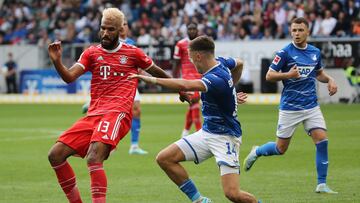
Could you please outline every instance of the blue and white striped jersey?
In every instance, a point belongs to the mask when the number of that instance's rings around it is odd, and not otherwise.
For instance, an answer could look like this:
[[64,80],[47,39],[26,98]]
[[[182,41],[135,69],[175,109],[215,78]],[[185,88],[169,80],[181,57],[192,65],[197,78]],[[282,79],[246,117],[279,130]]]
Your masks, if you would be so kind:
[[219,63],[208,71],[203,74],[202,81],[206,87],[207,91],[201,93],[202,107],[202,112],[204,119],[203,130],[210,133],[240,137],[242,134],[241,125],[237,118],[237,107],[236,92],[231,75],[230,70],[236,67],[236,61],[232,58],[228,58],[218,57],[217,60]]
[[277,53],[269,68],[275,71],[288,72],[295,64],[299,70],[301,77],[297,79],[290,79],[282,81],[284,86],[281,97],[280,106],[280,110],[289,110],[296,111],[308,109],[318,106],[317,96],[316,91],[316,78],[318,70],[322,69],[321,54],[319,49],[309,44],[303,49],[298,47],[292,43],[291,43],[285,47]]

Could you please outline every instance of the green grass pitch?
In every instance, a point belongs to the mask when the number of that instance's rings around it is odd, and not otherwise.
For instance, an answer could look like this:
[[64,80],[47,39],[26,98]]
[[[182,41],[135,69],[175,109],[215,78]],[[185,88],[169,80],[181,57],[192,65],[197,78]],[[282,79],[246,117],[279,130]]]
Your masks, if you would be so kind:
[[[298,127],[288,151],[284,156],[270,157],[261,157],[249,173],[242,172],[240,179],[241,188],[254,194],[265,202],[283,203],[294,202],[320,202],[329,203],[360,202],[360,105],[321,105],[327,123],[329,139],[329,154],[330,160],[328,182],[333,189],[340,193],[336,195],[321,195],[314,193],[316,183],[315,160],[315,147],[311,140],[304,132],[302,126]],[[10,105],[0,104],[0,203],[61,203],[66,202],[65,197],[57,183],[55,175],[47,160],[47,153],[61,131],[66,129],[81,116],[81,105]],[[141,146],[151,153],[146,156],[133,156],[128,155],[130,136],[126,136],[119,144],[117,149],[105,163],[105,167],[108,179],[108,203],[134,203],[138,202],[155,203],[181,203],[189,201],[167,177],[155,163],[155,156],[160,150],[178,139],[182,130],[186,105],[142,105],[142,125],[140,141]],[[253,144],[261,144],[275,139],[275,134],[277,119],[277,106],[255,105],[240,105],[239,110],[239,118],[242,124],[244,134],[240,154],[241,163]],[[218,169],[213,158],[197,166],[190,162],[184,164],[186,168],[202,194],[210,197],[216,203],[228,202],[222,192]],[[85,160],[73,157],[69,159],[75,171],[79,188],[84,202],[90,202],[89,177]]]

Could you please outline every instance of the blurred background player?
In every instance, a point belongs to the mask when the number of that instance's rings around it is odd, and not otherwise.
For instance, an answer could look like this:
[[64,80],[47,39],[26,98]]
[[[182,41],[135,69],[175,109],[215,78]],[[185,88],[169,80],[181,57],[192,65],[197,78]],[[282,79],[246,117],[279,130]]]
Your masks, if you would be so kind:
[[[138,90],[137,88],[132,109],[133,119],[132,117],[131,132],[131,145],[129,150],[129,154],[134,154],[145,155],[149,153],[139,147],[139,138],[141,125],[140,116],[141,115],[140,100],[141,98]],[[125,17],[124,21],[123,28],[120,32],[119,36],[121,41],[125,42],[126,44],[135,45],[135,41],[128,37],[129,30],[128,23],[127,19]],[[87,112],[89,106],[89,102],[88,102],[83,105],[82,110],[83,108],[83,113]]]
[[166,72],[153,63],[152,59],[146,55],[142,50],[134,46],[124,43],[119,40],[119,34],[122,29],[124,20],[124,15],[118,8],[108,8],[103,11],[100,28],[99,36],[101,41],[100,45],[89,47],[82,53],[78,61],[69,69],[63,65],[62,58],[62,51],[61,42],[56,42],[49,45],[48,50],[50,58],[54,65],[58,73],[65,82],[70,83],[74,81],[83,74],[88,71],[92,72],[91,87],[91,97],[90,106],[87,115],[75,122],[75,124],[63,133],[49,151],[48,159],[56,174],[58,181],[70,203],[82,203],[79,191],[76,184],[76,178],[73,169],[67,161],[67,158],[73,155],[78,155],[83,158],[86,158],[90,175],[92,200],[93,203],[106,203],[107,179],[104,169],[103,163],[109,156],[111,151],[115,149],[120,140],[127,134],[130,128],[132,116],[131,110],[134,99],[138,81],[135,80],[131,81],[127,80],[128,75],[132,73],[138,73],[138,68],[144,69],[152,75],[160,77],[169,77]]
[[[187,33],[188,37],[178,41],[175,47],[174,53],[174,57],[175,61],[173,71],[173,77],[179,77],[179,69],[181,66],[181,78],[186,79],[200,79],[202,74],[199,74],[194,65],[189,58],[188,47],[191,40],[195,39],[198,35],[198,31],[197,24],[192,22],[187,25]],[[182,132],[181,136],[183,137],[188,135],[192,124],[194,124],[197,131],[201,129],[200,105],[199,101],[200,99],[200,94],[197,90],[192,93],[192,101],[189,105],[188,109],[186,113],[185,126]]]
[[239,175],[240,171],[239,158],[238,154],[240,149],[242,134],[241,125],[237,118],[237,100],[246,99],[246,95],[240,94],[236,94],[235,85],[240,79],[243,67],[242,60],[230,58],[214,57],[215,44],[211,38],[207,36],[200,36],[191,41],[189,47],[189,56],[199,72],[203,74],[201,79],[164,79],[139,75],[132,75],[128,78],[140,78],[146,82],[160,85],[174,90],[195,91],[202,91],[201,98],[203,105],[202,112],[203,110],[204,124],[201,130],[182,138],[164,149],[159,153],[156,159],[160,166],[168,176],[193,203],[210,203],[210,199],[201,195],[185,169],[180,163],[184,161],[193,161],[198,164],[214,156],[220,171],[222,185],[225,196],[231,201],[237,203],[256,203],[257,201],[253,195],[240,189],[239,184]]
[[325,73],[321,59],[321,54],[319,49],[307,43],[307,38],[309,35],[309,24],[305,18],[295,18],[291,24],[291,30],[292,42],[277,53],[266,75],[266,80],[271,81],[283,81],[284,87],[281,96],[278,125],[277,128],[277,138],[276,142],[269,142],[261,146],[254,146],[249,155],[245,158],[244,163],[245,171],[249,171],[257,159],[261,156],[283,155],[287,150],[291,139],[297,126],[302,122],[306,132],[312,139],[316,147],[317,186],[314,192],[321,193],[338,193],[333,191],[326,185],[326,181],[328,169],[328,140],[325,121],[321,111],[317,100],[316,85],[316,80],[324,83],[328,83],[328,89],[330,97],[337,92],[337,86],[333,78]]

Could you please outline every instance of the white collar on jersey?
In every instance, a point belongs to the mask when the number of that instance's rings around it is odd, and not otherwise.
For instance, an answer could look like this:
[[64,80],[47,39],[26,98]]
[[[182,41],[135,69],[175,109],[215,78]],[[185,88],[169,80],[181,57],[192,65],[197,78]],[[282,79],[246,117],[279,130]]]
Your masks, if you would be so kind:
[[202,74],[205,75],[206,74],[221,64],[219,63],[218,63],[212,67],[207,71],[204,73]]
[[307,49],[308,45],[307,43],[306,46],[304,48],[298,47],[292,40],[292,44],[298,49],[304,50]]
[[114,49],[112,50],[108,50],[104,48],[102,48],[105,52],[112,53],[114,53],[118,51],[122,46],[123,42],[120,41],[118,46]]

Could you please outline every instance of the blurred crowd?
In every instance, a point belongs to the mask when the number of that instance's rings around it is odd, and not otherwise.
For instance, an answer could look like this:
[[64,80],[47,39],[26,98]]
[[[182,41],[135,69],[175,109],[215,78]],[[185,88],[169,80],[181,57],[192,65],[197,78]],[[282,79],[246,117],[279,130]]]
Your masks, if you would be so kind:
[[289,38],[289,22],[296,17],[306,17],[310,23],[311,37],[355,37],[360,36],[360,0],[295,0],[291,1],[279,0],[229,0],[225,1],[209,0],[180,0],[176,1],[164,0],[115,0],[111,1],[99,0],[4,0],[0,8],[0,44],[36,44],[43,46],[54,40],[60,40],[64,43],[89,43],[98,41],[98,33],[102,10],[107,7],[117,7],[123,11],[128,19],[131,30],[130,36],[140,45],[145,44],[173,44],[180,39],[186,36],[186,24],[192,21],[198,23],[200,34],[207,34],[219,41],[242,40],[265,40]]

